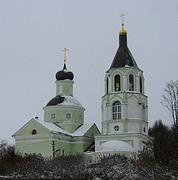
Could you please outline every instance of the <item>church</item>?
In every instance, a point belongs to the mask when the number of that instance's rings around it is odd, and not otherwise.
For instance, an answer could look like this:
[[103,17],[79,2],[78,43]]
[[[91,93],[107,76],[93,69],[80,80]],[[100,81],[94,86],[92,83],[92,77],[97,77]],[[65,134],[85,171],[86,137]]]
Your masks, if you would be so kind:
[[56,96],[49,101],[43,109],[44,111],[44,120],[41,120],[37,117],[33,118],[18,130],[13,136],[15,139],[15,152],[22,155],[29,154],[40,154],[45,157],[55,157],[61,155],[75,155],[80,154],[86,151],[91,148],[94,144],[94,136],[101,133],[100,132],[95,124],[88,124],[84,122],[84,113],[85,109],[80,103],[73,95],[74,75],[72,72],[67,70],[66,63],[66,53],[67,49],[65,47],[64,52],[65,52],[64,59],[64,68],[56,73]]
[[143,149],[144,141],[148,140],[148,108],[147,97],[144,90],[144,80],[143,71],[138,66],[127,45],[127,32],[124,27],[124,22],[119,33],[119,47],[109,69],[106,72],[104,80],[105,86],[105,93],[102,97],[102,109],[101,133],[95,123],[89,124],[85,122],[84,113],[85,109],[73,95],[74,74],[66,68],[66,53],[67,49],[65,49],[64,62],[64,68],[56,73],[56,96],[49,101],[43,109],[44,111],[44,120],[33,118],[18,130],[13,136],[15,139],[15,152],[23,155],[32,153],[41,154],[46,157],[55,157],[61,155],[75,155],[84,153],[87,155],[98,156],[116,154],[134,155]]

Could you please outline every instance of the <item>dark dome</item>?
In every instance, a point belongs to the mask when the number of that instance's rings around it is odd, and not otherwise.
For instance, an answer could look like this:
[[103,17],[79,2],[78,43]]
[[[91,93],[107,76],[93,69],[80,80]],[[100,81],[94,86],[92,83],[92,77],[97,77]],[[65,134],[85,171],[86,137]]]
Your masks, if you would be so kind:
[[59,80],[63,80],[68,79],[73,80],[74,76],[72,72],[71,71],[67,71],[61,70],[62,71],[58,71],[56,74],[56,79]]
[[137,65],[128,47],[126,46],[120,46],[119,49],[118,49],[113,61],[111,65],[110,69],[114,68],[127,67],[133,67],[137,68]]
[[46,106],[53,106],[61,103],[64,102],[65,98],[59,95],[58,95],[52,99],[48,102]]
[[73,80],[74,76],[74,75],[71,71],[67,71],[65,64],[63,70],[57,72],[56,75],[56,79],[59,80],[65,80],[66,79]]

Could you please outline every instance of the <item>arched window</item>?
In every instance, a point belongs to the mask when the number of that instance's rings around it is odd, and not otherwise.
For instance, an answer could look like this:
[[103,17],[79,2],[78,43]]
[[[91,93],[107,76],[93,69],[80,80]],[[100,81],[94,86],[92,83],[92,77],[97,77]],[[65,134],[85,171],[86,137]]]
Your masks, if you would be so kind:
[[119,101],[115,101],[113,104],[112,110],[112,114],[113,120],[120,119],[121,119],[121,103]]
[[129,91],[134,91],[134,77],[131,73],[129,76]]
[[108,79],[107,77],[106,84],[106,94],[108,94],[108,86],[109,84]]
[[142,108],[142,120],[145,121],[145,105],[143,103]]
[[36,129],[33,129],[32,131],[32,135],[36,135],[37,133]]
[[146,128],[144,126],[143,130],[144,134],[146,132]]
[[115,87],[115,91],[120,91],[121,90],[120,81],[120,75],[116,75],[114,79]]
[[140,93],[142,93],[143,92],[142,87],[142,77],[140,77]]

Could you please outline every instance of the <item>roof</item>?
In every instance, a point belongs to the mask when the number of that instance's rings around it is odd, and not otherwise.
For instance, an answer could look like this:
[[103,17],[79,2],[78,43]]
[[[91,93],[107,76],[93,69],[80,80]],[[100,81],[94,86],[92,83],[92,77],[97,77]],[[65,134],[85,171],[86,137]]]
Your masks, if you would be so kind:
[[70,133],[69,133],[63,129],[56,125],[52,123],[50,123],[37,119],[35,119],[36,121],[45,127],[49,130],[55,133],[62,133],[68,135],[70,135]]
[[73,106],[77,106],[82,107],[82,106],[79,102],[78,100],[71,96],[62,96],[58,95],[56,96],[48,102],[46,106],[52,106],[59,105],[57,106],[64,105],[69,106],[69,105]]
[[96,124],[90,123],[81,125],[77,130],[72,133],[71,133],[67,131],[52,123],[50,123],[36,119],[38,120],[35,120],[44,126],[51,131],[55,133],[60,133],[65,134],[71,136],[77,136],[75,137],[80,136],[84,136],[87,131],[94,125]]
[[88,124],[84,124],[78,128],[75,132],[72,133],[72,136],[84,136],[89,129],[94,125],[97,126],[95,124],[89,123]]
[[113,141],[108,141],[101,144],[100,149],[98,152],[111,152],[115,151],[119,152],[117,151],[126,152],[135,152],[134,148],[129,144],[123,141],[115,140],[111,140]]
[[51,106],[59,104],[63,102],[64,101],[64,97],[63,97],[59,95],[56,96],[48,102],[46,106]]
[[50,123],[34,118],[33,118],[29,121],[23,126],[12,135],[13,136],[14,136],[20,132],[25,128],[31,123],[34,121],[38,123],[49,130],[50,131],[56,133],[61,133],[69,135],[71,134],[69,133],[58,126],[52,123]]
[[127,34],[120,34],[119,39],[119,47],[114,58],[112,63],[110,67],[110,69],[114,68],[127,67],[133,67],[138,68],[136,63],[128,47],[127,46]]
[[81,125],[77,130],[72,133],[69,132],[61,128],[57,125],[53,123],[46,122],[38,119],[33,118],[28,122],[13,135],[14,136],[20,131],[24,128],[28,126],[28,124],[32,122],[33,121],[35,121],[40,124],[44,127],[48,129],[50,131],[54,133],[61,133],[69,136],[76,137],[80,136],[84,136],[92,126],[96,126],[95,123],[90,123]]

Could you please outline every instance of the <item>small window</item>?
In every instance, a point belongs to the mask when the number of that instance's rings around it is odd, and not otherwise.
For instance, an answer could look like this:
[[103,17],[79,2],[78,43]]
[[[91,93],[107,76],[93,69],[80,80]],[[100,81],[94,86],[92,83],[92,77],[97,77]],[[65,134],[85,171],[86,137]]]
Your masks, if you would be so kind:
[[116,92],[121,90],[120,81],[120,75],[116,75],[114,79],[115,85],[115,90]]
[[66,119],[71,119],[71,113],[66,113],[66,116],[65,114]]
[[115,127],[114,125],[114,130],[117,131],[119,131],[119,126],[117,124]]
[[51,119],[55,119],[55,114],[53,112],[51,115]]
[[131,73],[129,76],[129,91],[134,91],[134,77]]
[[33,129],[32,131],[32,135],[36,135],[37,133],[36,129]]
[[143,91],[142,88],[143,90],[142,85],[142,77],[140,77],[140,93],[144,92]]

